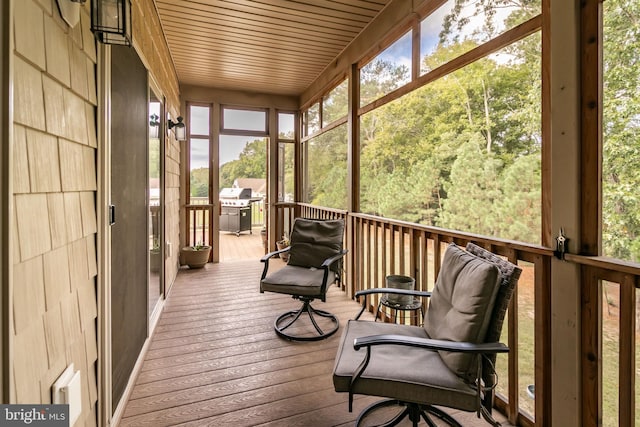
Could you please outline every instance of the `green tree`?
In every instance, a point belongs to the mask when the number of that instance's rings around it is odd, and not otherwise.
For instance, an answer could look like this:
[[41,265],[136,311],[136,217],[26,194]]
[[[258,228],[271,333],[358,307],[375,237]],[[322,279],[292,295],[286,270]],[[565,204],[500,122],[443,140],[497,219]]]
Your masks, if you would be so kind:
[[502,190],[502,197],[495,202],[497,235],[506,236],[511,239],[527,242],[539,242],[541,237],[541,218],[540,214],[541,208],[541,159],[539,154],[532,154],[517,158],[514,162],[503,171],[500,180],[500,186]]
[[603,86],[603,131],[604,135],[603,154],[603,251],[606,255],[628,260],[640,261],[640,198],[637,193],[640,186],[640,99],[640,72],[638,51],[640,53],[640,1],[607,0],[604,4],[605,10],[603,14],[604,28],[603,33],[604,41],[603,64],[604,73]]
[[[443,29],[440,34],[441,43],[445,44],[449,42],[457,43],[461,41],[461,36],[474,38],[479,41],[486,41],[498,35],[498,28],[502,25],[497,20],[502,18],[499,12],[503,10],[510,10],[509,14],[503,23],[507,29],[523,22],[541,13],[541,0],[455,0],[455,3],[449,14],[446,15],[443,24]],[[482,18],[482,25],[477,25],[478,18]],[[472,26],[476,26],[471,33],[468,28]]]
[[365,105],[373,101],[390,92],[400,86],[400,82],[407,82],[409,78],[409,70],[405,65],[397,66],[391,62],[381,59],[375,59],[360,70],[360,104]]
[[[532,170],[519,169],[538,186],[531,199],[538,200],[537,211],[520,202],[510,205],[498,203],[503,197],[525,197],[513,188],[503,188],[507,181],[502,175],[520,158],[530,156],[540,159],[540,42],[537,34],[506,48],[501,57],[486,57],[466,66],[365,115],[361,120],[361,204],[363,211],[413,222],[435,225],[515,239],[526,237],[527,241],[539,242],[540,228],[540,177],[533,162],[521,163]],[[443,46],[424,60],[441,64],[445,57],[458,56],[476,46],[475,42],[468,40],[457,45]],[[480,185],[475,191],[466,191],[458,174],[475,174],[484,179],[470,185]],[[466,218],[465,209],[483,207],[483,223]],[[491,223],[508,217],[519,223],[507,228]],[[527,223],[516,209],[527,209]],[[466,170],[473,164],[479,168],[474,172]],[[469,144],[482,146],[471,151]],[[536,227],[525,233],[521,228]],[[494,192],[488,198],[484,190]],[[470,156],[478,156],[474,164]]]
[[309,202],[317,205],[343,209],[347,208],[347,128],[346,124],[319,135],[308,142],[308,191],[307,195]]
[[231,187],[235,179],[240,178],[266,178],[266,139],[256,139],[245,146],[238,159],[226,163],[220,167],[220,188]]
[[456,229],[484,235],[496,235],[498,215],[495,208],[496,202],[501,199],[502,193],[499,187],[498,176],[501,163],[492,152],[486,150],[483,138],[478,134],[473,135],[461,135],[459,139],[463,141],[458,150],[456,158],[451,167],[451,180],[445,184],[444,188],[447,193],[447,198],[443,200],[443,207],[439,222],[442,227]]
[[208,197],[209,193],[209,168],[199,168],[191,170],[190,177],[190,197]]

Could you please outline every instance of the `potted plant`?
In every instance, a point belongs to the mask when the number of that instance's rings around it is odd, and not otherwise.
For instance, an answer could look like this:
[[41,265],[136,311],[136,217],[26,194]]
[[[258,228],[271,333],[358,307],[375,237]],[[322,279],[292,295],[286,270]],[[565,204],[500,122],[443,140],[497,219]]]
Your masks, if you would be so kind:
[[265,251],[266,253],[268,246],[268,239],[266,227],[267,226],[263,226],[260,231],[262,243]]
[[[276,242],[277,250],[281,250],[290,246],[290,241],[286,235],[284,235],[282,239]],[[289,255],[288,251],[283,253],[279,254],[279,257],[286,263],[287,263],[289,259]]]
[[162,261],[161,257],[160,246],[157,238],[154,237],[152,250],[151,248],[150,253],[150,271],[154,273],[160,271]]
[[181,263],[187,265],[191,268],[202,268],[208,262],[211,250],[211,246],[202,244],[200,241],[196,245],[192,246],[183,247],[181,251]]

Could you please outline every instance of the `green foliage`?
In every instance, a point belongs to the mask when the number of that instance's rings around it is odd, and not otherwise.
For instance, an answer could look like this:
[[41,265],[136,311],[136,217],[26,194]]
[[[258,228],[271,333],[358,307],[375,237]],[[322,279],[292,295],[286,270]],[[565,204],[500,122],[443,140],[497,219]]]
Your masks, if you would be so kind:
[[444,184],[444,188],[447,193],[447,197],[443,202],[443,207],[439,222],[441,226],[487,235],[495,235],[497,230],[497,222],[499,214],[495,209],[497,206],[496,202],[501,199],[501,191],[499,187],[498,174],[501,164],[494,154],[486,150],[483,138],[478,134],[473,135],[463,135],[459,138],[464,140],[457,151],[456,158],[452,164],[450,180]]
[[343,209],[347,208],[347,128],[346,124],[337,127],[310,140],[308,150],[308,200],[312,203],[317,205]]
[[[366,114],[361,121],[361,205],[364,212],[425,224],[536,243],[540,241],[540,142],[540,36],[535,34],[501,51],[500,61],[494,57],[486,57]],[[456,45],[443,46],[423,61],[440,64],[475,47],[475,42],[467,40]]]
[[199,168],[191,171],[190,178],[190,197],[208,197],[209,191],[209,168]]
[[479,40],[487,40],[497,35],[498,24],[497,19],[501,19],[498,12],[502,9],[511,10],[508,16],[504,21],[507,29],[523,22],[541,13],[541,0],[456,0],[450,13],[445,18],[440,36],[441,44],[449,40],[455,43],[461,42],[460,36],[469,34],[470,24],[477,22],[477,18],[482,18],[482,25],[472,31],[472,35]]
[[262,178],[266,177],[266,143],[265,139],[256,139],[245,146],[238,159],[223,164],[220,168],[220,188],[231,187],[235,179],[240,178]]
[[396,66],[391,62],[380,59],[376,59],[371,62],[361,69],[360,82],[361,91],[360,94],[361,105],[365,105],[386,94],[399,86],[399,82],[406,82],[409,75],[409,69],[405,66]]
[[640,2],[634,1],[611,0],[604,3],[605,10],[603,14],[604,30],[603,64],[604,72],[603,91],[603,131],[604,135],[603,152],[603,251],[605,255],[628,260],[640,261],[640,198],[637,193],[640,186],[640,124],[638,119],[640,115],[640,68],[638,64],[640,48]]
[[160,178],[160,154],[161,150],[160,141],[158,138],[150,138],[149,141],[149,178]]
[[348,79],[347,79],[333,89],[327,96],[323,97],[323,127],[330,123],[347,115],[348,107]]

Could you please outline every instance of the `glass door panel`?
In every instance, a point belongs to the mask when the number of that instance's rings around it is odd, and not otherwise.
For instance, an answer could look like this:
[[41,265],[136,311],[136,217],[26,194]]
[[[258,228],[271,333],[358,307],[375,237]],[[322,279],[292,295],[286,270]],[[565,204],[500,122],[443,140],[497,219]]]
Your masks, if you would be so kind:
[[163,105],[159,97],[150,88],[149,95],[149,133],[148,156],[148,240],[149,262],[148,294],[149,316],[152,316],[162,295],[162,288],[164,268],[163,235],[163,213],[162,209],[163,203],[162,163],[163,153],[163,115]]

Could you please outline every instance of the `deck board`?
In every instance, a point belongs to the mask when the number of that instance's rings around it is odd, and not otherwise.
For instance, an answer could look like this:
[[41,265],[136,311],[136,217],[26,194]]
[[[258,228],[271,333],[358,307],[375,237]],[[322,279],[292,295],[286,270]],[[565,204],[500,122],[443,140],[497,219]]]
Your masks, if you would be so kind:
[[[294,343],[277,338],[273,330],[273,321],[278,314],[298,307],[300,303],[284,295],[258,293],[258,284],[263,265],[256,258],[211,264],[200,270],[181,269],[158,323],[143,365],[120,422],[120,426],[168,426],[173,425],[196,426],[339,426],[353,425],[358,413],[377,398],[357,396],[354,403],[354,413],[348,413],[347,394],[334,392],[331,376],[340,333],[320,342]],[[313,304],[336,314],[343,325],[358,312],[359,306],[333,285],[324,304],[318,301]],[[468,414],[462,414],[463,425],[487,425]]]

